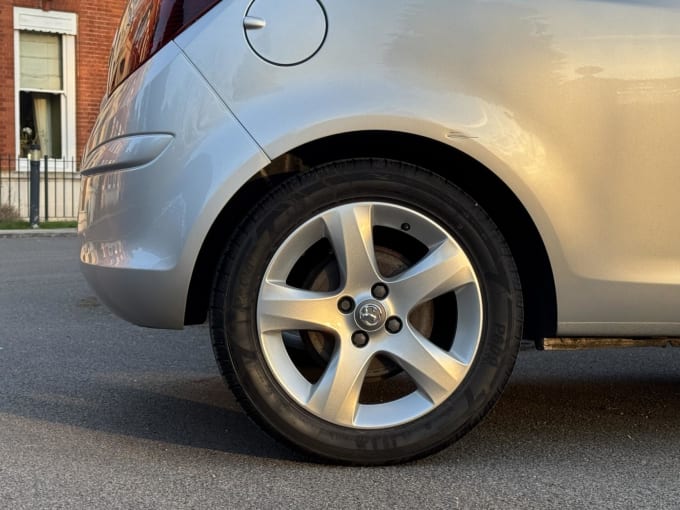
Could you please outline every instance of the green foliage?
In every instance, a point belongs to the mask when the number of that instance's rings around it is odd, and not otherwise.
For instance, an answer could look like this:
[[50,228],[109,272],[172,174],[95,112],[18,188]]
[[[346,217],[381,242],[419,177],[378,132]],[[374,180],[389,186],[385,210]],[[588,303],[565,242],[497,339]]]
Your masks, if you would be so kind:
[[73,228],[77,228],[77,221],[50,221],[48,222],[43,222],[39,224],[41,229],[56,229]]
[[20,215],[18,209],[10,204],[0,204],[0,222],[10,222],[20,220]]
[[[0,230],[8,230],[27,229],[31,228],[29,222],[21,219],[14,220],[0,220]],[[77,227],[77,221],[51,221],[49,222],[43,222],[39,223],[39,229],[52,229],[75,228]]]

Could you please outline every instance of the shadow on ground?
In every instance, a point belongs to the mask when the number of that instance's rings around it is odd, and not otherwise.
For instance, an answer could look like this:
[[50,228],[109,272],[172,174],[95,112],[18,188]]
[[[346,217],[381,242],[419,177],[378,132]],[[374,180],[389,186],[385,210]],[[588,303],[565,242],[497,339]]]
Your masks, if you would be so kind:
[[40,421],[79,427],[102,432],[190,447],[263,457],[283,459],[299,459],[296,455],[270,438],[256,427],[240,409],[220,377],[163,379],[145,379],[143,374],[129,374],[133,383],[104,381],[83,385],[78,393],[46,389],[31,391],[0,400],[0,412]]
[[[624,371],[616,371],[616,366],[606,367],[606,360],[598,364],[598,370],[614,372],[609,376],[587,370],[578,378],[573,373],[564,375],[539,365],[549,356],[532,353],[530,361],[525,360],[512,378],[504,395],[488,419],[457,446],[455,456],[476,452],[478,443],[498,445],[497,453],[519,448],[527,455],[541,456],[551,444],[571,444],[576,448],[605,449],[620,446],[620,442],[639,442],[671,434],[680,427],[680,376],[651,374],[627,377]],[[259,430],[244,414],[218,376],[198,377],[194,374],[100,372],[98,376],[71,382],[62,390],[37,383],[31,388],[0,400],[0,411],[36,420],[85,428],[97,431],[195,448],[288,460],[303,460]]]

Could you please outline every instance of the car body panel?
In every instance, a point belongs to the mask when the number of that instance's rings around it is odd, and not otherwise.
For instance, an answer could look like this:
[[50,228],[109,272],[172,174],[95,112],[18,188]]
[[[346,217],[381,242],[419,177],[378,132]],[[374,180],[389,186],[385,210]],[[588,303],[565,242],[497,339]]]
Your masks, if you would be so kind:
[[676,140],[680,103],[680,3],[664,1],[490,1],[450,2],[446,0],[376,1],[360,5],[339,0],[324,1],[330,25],[324,45],[314,58],[295,67],[278,67],[261,60],[249,48],[240,24],[248,2],[224,2],[176,41],[271,159],[313,140],[338,133],[377,129],[411,133],[441,141],[479,160],[509,186],[533,218],[549,254],[557,289],[558,335],[672,335],[680,333],[680,244],[675,233],[680,204],[675,198],[680,185],[680,155]]
[[[153,163],[85,177],[85,203],[118,178],[129,195],[116,202],[128,212],[90,205],[81,225],[86,257],[122,240],[123,263],[86,262],[91,282],[114,267],[155,274],[156,286],[120,314],[137,323],[162,327],[180,327],[186,291],[203,238],[217,215],[243,183],[275,158],[309,142],[336,134],[366,130],[384,130],[409,133],[435,140],[468,154],[495,173],[518,197],[537,227],[549,256],[557,291],[558,335],[658,336],[680,334],[680,249],[675,218],[680,217],[680,153],[676,140],[680,106],[680,3],[667,1],[517,1],[380,0],[358,4],[344,0],[323,0],[329,24],[325,42],[313,58],[294,66],[276,66],[255,55],[242,28],[249,0],[222,1],[132,76],[109,99],[94,130],[88,152],[119,137],[155,133],[188,138],[179,152],[176,138]],[[108,292],[109,283],[93,284],[99,292]],[[107,305],[121,299],[112,295]]]
[[79,228],[82,240],[81,261],[84,274],[105,304],[121,316],[140,325],[168,328],[182,328],[189,283],[202,242],[224,205],[224,197],[229,197],[258,170],[270,162],[175,45],[170,44],[128,79],[104,104],[88,146],[82,169],[83,175]]
[[247,13],[247,20],[255,24],[251,27],[244,23],[247,40],[253,50],[263,59],[274,64],[283,65],[293,65],[298,64],[312,57],[323,44],[327,31],[327,20],[321,4],[316,0],[287,0],[283,3],[279,0],[256,0],[251,3]]

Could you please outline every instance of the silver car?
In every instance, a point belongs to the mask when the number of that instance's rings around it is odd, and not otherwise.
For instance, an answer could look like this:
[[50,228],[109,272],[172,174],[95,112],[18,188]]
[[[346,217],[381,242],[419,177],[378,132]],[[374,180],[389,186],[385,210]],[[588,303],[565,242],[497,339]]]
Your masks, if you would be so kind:
[[124,15],[111,56],[108,92],[84,155],[80,224],[82,271],[103,302],[124,319],[149,328],[178,328],[208,320],[218,367],[250,417],[266,431],[315,457],[342,463],[381,464],[410,460],[441,449],[473,428],[499,398],[524,337],[545,345],[680,336],[680,141],[680,1],[465,0],[131,0]]

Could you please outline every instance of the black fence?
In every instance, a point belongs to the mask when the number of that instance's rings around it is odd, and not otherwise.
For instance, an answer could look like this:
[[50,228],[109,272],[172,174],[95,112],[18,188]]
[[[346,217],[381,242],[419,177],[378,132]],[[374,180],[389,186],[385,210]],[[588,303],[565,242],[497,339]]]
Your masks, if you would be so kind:
[[[60,220],[77,220],[80,195],[80,177],[75,159],[55,159],[46,157],[38,161],[40,165],[39,174],[39,215],[40,221]],[[20,219],[28,220],[30,213],[30,161],[26,158],[7,157],[0,157],[0,209],[6,217],[10,212],[15,213]]]

